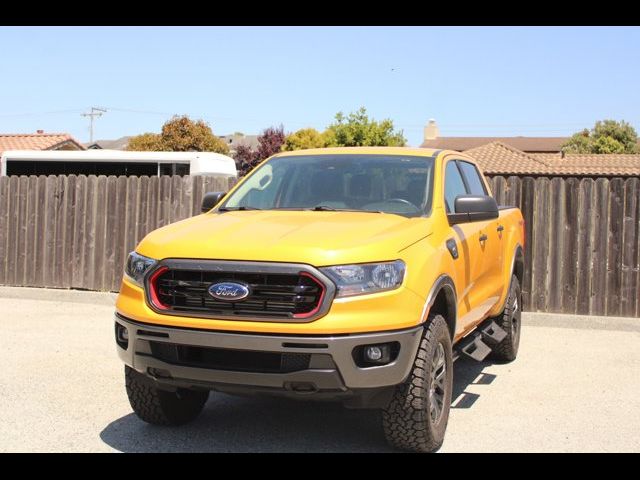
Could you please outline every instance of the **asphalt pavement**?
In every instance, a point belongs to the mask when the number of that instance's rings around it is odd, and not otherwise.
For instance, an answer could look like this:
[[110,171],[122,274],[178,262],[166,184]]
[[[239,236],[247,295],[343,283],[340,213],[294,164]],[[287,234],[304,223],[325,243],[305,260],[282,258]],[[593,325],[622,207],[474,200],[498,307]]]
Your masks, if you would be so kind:
[[[43,289],[0,287],[0,330],[3,336],[0,351],[0,452],[85,452],[89,451],[156,452],[190,451],[209,452],[391,452],[383,437],[378,411],[344,409],[340,404],[243,397],[212,393],[203,413],[194,423],[172,429],[143,424],[132,412],[125,393],[123,367],[116,354],[113,336],[113,294]],[[519,358],[511,364],[478,363],[465,358],[455,363],[453,407],[442,452],[640,452],[640,319],[591,317],[527,313],[524,318]]]

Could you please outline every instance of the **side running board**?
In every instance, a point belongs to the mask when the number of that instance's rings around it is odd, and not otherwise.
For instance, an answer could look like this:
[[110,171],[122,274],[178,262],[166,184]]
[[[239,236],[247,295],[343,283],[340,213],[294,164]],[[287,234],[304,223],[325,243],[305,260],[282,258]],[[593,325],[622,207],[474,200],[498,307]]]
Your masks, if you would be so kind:
[[490,321],[489,323],[480,330],[482,337],[489,345],[494,346],[499,344],[506,338],[507,334],[504,329],[497,325],[494,321]]
[[494,346],[496,346],[504,340],[507,334],[503,329],[492,320],[488,320],[487,322],[476,329],[473,333],[462,339],[456,346],[453,357],[453,361],[457,360],[461,355],[465,355],[477,361],[483,361],[489,354]]
[[470,341],[462,347],[461,352],[465,355],[477,361],[482,361],[488,356],[492,349],[482,341],[482,334],[476,333]]

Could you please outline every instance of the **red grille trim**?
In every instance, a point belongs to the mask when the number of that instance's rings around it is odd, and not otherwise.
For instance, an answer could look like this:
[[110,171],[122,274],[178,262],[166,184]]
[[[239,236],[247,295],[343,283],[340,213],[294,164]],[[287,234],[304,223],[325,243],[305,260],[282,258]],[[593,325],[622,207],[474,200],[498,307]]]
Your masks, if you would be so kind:
[[319,310],[323,302],[326,291],[325,285],[312,275],[306,272],[299,272],[299,275],[307,277],[313,280],[317,284],[319,285],[322,290],[320,296],[318,300],[315,308],[309,312],[305,313],[295,314],[294,313],[293,318],[307,318],[312,316],[316,314]]
[[168,310],[169,306],[163,303],[159,298],[157,292],[157,279],[164,273],[169,270],[168,268],[163,266],[158,269],[151,275],[149,279],[150,291],[150,297],[151,301],[156,308],[163,310]]

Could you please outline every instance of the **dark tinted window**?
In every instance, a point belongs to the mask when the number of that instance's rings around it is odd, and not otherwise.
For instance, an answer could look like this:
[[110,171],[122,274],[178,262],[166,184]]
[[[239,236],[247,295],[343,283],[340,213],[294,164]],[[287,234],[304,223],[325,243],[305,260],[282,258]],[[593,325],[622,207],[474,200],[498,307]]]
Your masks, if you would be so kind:
[[445,200],[447,212],[454,213],[454,204],[455,198],[459,195],[465,195],[467,192],[461,175],[455,161],[451,161],[447,163],[445,174]]
[[408,216],[419,216],[429,212],[431,208],[432,175],[434,162],[433,157],[375,154],[323,154],[316,155],[276,157],[252,172],[242,184],[224,203],[220,208],[232,208],[248,207],[264,209],[312,209],[320,207],[338,210],[356,210],[392,213]]
[[99,162],[54,161],[17,161],[7,160],[6,176],[17,175],[105,175],[153,176],[157,175],[157,171],[158,167],[157,163],[137,163]]
[[474,165],[460,160],[459,164],[464,174],[469,186],[470,190],[470,194],[475,195],[486,195],[487,193],[479,173],[477,169]]
[[160,175],[189,175],[189,163],[160,163]]

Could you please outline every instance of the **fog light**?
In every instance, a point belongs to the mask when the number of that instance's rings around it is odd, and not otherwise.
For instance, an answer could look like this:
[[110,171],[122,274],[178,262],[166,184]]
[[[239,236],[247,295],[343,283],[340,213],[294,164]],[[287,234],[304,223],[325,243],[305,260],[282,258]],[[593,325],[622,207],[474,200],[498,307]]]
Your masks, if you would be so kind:
[[368,346],[370,347],[366,347],[365,352],[366,359],[373,362],[378,361],[383,357],[383,352],[381,347],[377,346]]
[[357,366],[363,368],[385,365],[395,361],[398,355],[400,348],[400,344],[397,342],[390,342],[382,344],[363,345],[356,347],[353,351],[353,358]]

